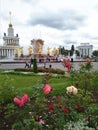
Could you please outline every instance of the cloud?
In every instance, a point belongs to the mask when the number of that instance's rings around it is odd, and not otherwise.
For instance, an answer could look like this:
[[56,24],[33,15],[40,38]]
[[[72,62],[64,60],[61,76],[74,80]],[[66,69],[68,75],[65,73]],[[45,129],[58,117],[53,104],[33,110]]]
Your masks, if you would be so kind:
[[93,34],[85,33],[81,35],[83,37],[87,39],[96,40],[98,40],[98,36]]
[[26,3],[35,5],[39,3],[38,2],[41,0],[21,0]]
[[77,42],[69,40],[65,40],[64,42],[68,44],[77,44]]
[[[57,12],[52,12],[46,11],[48,10],[45,11],[45,9],[43,13],[43,11],[39,12],[37,13],[39,14],[36,14],[35,18],[33,13],[29,20],[29,24],[34,26],[35,25],[39,25],[37,24],[43,25],[47,27],[49,27],[61,30],[75,30],[79,28],[77,27],[83,26],[85,22],[85,16],[82,15],[77,13],[78,12],[76,12],[72,10],[68,10],[60,11],[60,10]],[[47,13],[47,12],[48,12],[48,16]]]

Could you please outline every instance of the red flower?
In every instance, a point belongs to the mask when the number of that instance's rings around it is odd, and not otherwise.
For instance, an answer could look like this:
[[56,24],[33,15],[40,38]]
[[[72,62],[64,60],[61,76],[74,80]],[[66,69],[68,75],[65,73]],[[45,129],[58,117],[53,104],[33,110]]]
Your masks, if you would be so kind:
[[67,108],[63,108],[62,111],[67,114],[69,114],[70,113],[68,109]]
[[78,87],[79,85],[78,81],[77,83],[76,81],[75,86]]
[[77,101],[74,105],[74,107],[76,110],[79,106]]
[[60,103],[60,101],[61,97],[59,95],[56,100],[56,102]]
[[65,67],[67,68],[71,68],[71,66],[70,61],[66,61]]
[[48,109],[48,111],[50,111],[54,109],[54,104],[51,104]]
[[84,107],[80,106],[77,108],[77,112],[81,112],[84,111]]

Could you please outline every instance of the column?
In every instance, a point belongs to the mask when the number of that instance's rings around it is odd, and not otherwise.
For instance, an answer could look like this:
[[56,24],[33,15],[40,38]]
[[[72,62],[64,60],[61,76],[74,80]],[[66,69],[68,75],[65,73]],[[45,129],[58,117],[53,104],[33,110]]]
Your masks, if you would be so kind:
[[14,48],[13,50],[13,57],[14,55]]
[[13,48],[12,50],[12,57],[13,55]]
[[83,47],[82,49],[82,58],[83,56]]
[[1,52],[1,48],[0,51],[0,57],[2,53]]
[[6,56],[8,56],[7,49],[6,50]]
[[9,49],[9,56],[11,56],[11,49]]
[[12,58],[11,50],[10,48],[10,55]]
[[86,48],[85,51],[85,58],[87,56],[86,53]]
[[10,55],[12,58],[12,49],[10,49]]
[[89,55],[89,47],[88,49],[88,57]]
[[2,57],[3,55],[3,48],[2,50]]
[[7,49],[5,49],[5,56],[7,56]]
[[5,55],[5,48],[4,50],[4,57]]
[[9,56],[9,48],[8,50],[8,58]]
[[7,51],[7,58],[9,56],[8,52],[8,48]]

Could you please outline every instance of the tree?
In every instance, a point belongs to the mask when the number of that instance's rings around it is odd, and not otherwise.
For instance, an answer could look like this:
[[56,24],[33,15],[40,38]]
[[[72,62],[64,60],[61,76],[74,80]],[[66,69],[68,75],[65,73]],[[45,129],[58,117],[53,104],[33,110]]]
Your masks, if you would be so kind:
[[74,52],[75,48],[74,50],[74,45],[72,45],[71,48],[70,52],[70,56],[72,56]]
[[97,57],[98,57],[98,50],[94,50],[96,51],[93,51],[93,55]]
[[80,53],[77,49],[76,51],[76,55],[79,56],[80,56]]
[[73,46],[72,44],[71,49],[74,53],[75,48],[74,50],[74,45]]
[[68,50],[67,50],[63,47],[61,48],[60,49],[61,54],[66,56],[67,54],[68,56]]
[[33,68],[33,72],[36,73],[38,73],[37,62],[36,58],[34,58]]

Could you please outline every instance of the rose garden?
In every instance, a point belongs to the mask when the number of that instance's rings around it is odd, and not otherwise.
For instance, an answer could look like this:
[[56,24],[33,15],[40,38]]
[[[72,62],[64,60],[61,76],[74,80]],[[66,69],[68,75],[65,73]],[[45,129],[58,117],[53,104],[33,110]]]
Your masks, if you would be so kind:
[[15,69],[14,71],[10,71],[0,70],[0,130],[98,130],[98,71],[93,71],[92,61],[88,59],[87,58],[85,62],[80,64],[80,68],[79,71],[74,70],[74,68],[68,59],[64,59],[61,63],[66,69],[67,67],[67,71],[59,70],[60,69],[44,68],[37,68],[36,64],[36,60],[33,66],[33,68],[23,69]]

